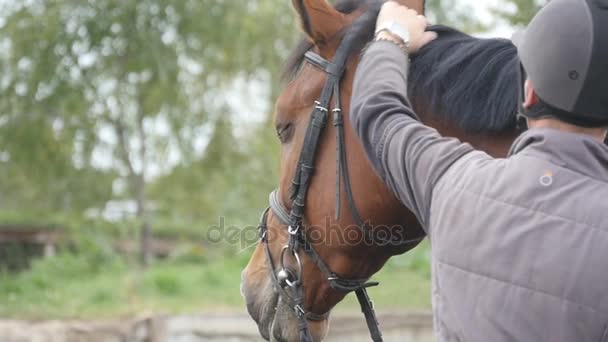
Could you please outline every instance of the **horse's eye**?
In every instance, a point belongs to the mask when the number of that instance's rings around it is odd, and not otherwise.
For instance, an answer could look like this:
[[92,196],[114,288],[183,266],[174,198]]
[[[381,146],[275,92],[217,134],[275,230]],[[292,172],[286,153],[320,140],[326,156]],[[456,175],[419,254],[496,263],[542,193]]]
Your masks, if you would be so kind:
[[289,141],[289,140],[292,136],[293,130],[293,124],[291,123],[287,123],[285,124],[280,124],[276,126],[276,132],[279,139],[281,143],[285,143]]

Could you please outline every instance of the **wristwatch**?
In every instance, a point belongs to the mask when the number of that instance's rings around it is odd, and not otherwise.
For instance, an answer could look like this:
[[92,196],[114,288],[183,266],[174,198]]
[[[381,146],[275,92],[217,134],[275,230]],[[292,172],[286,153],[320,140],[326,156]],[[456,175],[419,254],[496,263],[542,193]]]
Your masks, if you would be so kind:
[[[401,41],[400,47],[407,52],[407,48],[409,44],[409,31],[396,21],[391,21],[378,26],[375,33],[376,37],[377,37],[379,33],[383,32],[387,32],[387,33]],[[383,39],[378,39],[381,40]]]

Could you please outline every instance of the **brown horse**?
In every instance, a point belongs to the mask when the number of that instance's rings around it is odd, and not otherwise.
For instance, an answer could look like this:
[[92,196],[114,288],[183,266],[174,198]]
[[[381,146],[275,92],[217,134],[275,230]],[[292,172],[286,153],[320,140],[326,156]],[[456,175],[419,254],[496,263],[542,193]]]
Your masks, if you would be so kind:
[[[518,132],[516,128],[518,60],[514,46],[507,40],[480,40],[445,27],[431,27],[440,35],[411,61],[409,97],[415,110],[423,122],[434,127],[444,135],[456,137],[496,157],[504,157]],[[391,256],[404,253],[416,246],[425,235],[416,219],[393,195],[374,172],[348,120],[345,115],[345,133],[346,157],[356,211],[373,227],[388,227],[391,232],[397,232],[410,243],[391,245],[362,243],[360,231],[349,229],[357,224],[352,215],[343,214],[336,218],[337,209],[344,213],[352,212],[346,200],[338,201],[340,208],[336,206],[336,127],[329,125],[323,129],[314,161],[315,171],[310,183],[303,217],[304,235],[328,269],[341,277],[352,279],[368,279],[381,268]],[[373,35],[376,17],[383,0],[343,0],[333,7],[324,0],[292,0],[306,37],[294,52],[287,66],[288,84],[276,103],[275,126],[282,146],[278,200],[286,208],[291,208],[289,191],[306,135],[310,115],[327,79],[326,73],[304,60],[305,51],[312,51],[331,61],[344,39],[354,40],[341,80],[339,96],[344,112],[348,112],[354,74],[361,51]],[[298,317],[280,294],[272,278],[279,269],[270,269],[267,257],[278,260],[289,235],[283,222],[272,209],[266,216],[268,255],[263,244],[258,246],[242,275],[242,291],[250,314],[258,325],[261,335],[267,340],[286,341],[298,340]],[[302,265],[303,309],[318,318],[307,321],[313,340],[322,340],[328,331],[328,313],[348,292],[334,289],[307,253],[299,253]],[[404,4],[422,13],[424,8],[424,0],[401,0]]]

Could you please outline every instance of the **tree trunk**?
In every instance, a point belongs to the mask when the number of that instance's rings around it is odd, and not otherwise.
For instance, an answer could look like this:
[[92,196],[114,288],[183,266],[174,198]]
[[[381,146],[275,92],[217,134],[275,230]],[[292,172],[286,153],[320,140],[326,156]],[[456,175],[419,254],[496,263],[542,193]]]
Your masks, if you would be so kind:
[[[142,169],[138,173],[134,168],[129,151],[127,134],[125,126],[121,118],[113,119],[109,118],[109,122],[113,125],[118,139],[118,145],[120,157],[127,168],[128,172],[128,178],[131,191],[136,203],[136,215],[139,223],[141,224],[140,228],[140,262],[145,268],[151,264],[153,257],[151,249],[152,236],[151,232],[150,223],[146,206],[147,202],[146,195],[145,170],[146,166],[145,159],[145,147],[140,149],[139,154],[142,161]],[[143,131],[143,118],[140,118],[138,126],[142,146],[145,146],[145,134]]]
[[153,259],[151,244],[152,242],[152,236],[149,221],[145,219],[142,223],[140,235],[141,237],[141,260],[142,266],[147,267],[152,263]]
[[146,267],[150,265],[153,260],[152,247],[152,236],[148,213],[147,207],[146,186],[147,154],[147,136],[144,125],[144,118],[145,118],[143,110],[145,101],[141,93],[139,93],[137,98],[138,98],[137,130],[137,135],[139,139],[140,146],[139,151],[139,157],[141,164],[141,170],[137,179],[137,196],[138,208],[142,208],[139,214],[139,218],[142,225],[140,234],[141,242],[141,261],[143,266]]
[[142,266],[147,267],[153,262],[152,247],[152,234],[146,204],[146,199],[145,190],[146,184],[143,175],[139,174],[137,178],[136,198],[137,206],[137,216],[141,225],[140,230],[140,259]]

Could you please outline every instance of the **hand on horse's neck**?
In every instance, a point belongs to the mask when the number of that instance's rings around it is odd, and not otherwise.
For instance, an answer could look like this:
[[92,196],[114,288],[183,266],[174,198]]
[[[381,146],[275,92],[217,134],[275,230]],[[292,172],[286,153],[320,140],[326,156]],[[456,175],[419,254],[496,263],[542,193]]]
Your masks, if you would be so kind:
[[574,125],[552,118],[543,118],[539,119],[528,119],[528,128],[549,128],[553,129],[567,132],[587,135],[601,142],[604,142],[607,132],[607,127],[599,128],[590,128],[582,127]]

